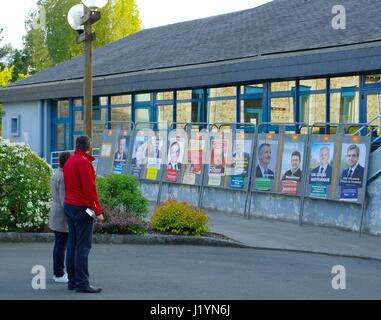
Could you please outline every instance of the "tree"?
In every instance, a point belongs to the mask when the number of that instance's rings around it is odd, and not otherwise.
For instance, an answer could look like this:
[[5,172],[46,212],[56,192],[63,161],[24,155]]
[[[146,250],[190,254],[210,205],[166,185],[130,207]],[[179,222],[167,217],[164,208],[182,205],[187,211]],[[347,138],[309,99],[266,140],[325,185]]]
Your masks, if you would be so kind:
[[[66,61],[83,54],[83,45],[77,45],[76,40],[77,34],[72,30],[67,21],[67,13],[72,6],[78,4],[78,0],[39,0],[38,5],[44,6],[46,14],[46,21],[45,28],[39,29],[33,28],[33,21],[36,15],[36,11],[32,12],[26,22],[27,35],[24,39],[25,45],[25,51],[30,60],[30,64],[32,72],[36,72],[44,70],[52,66]],[[102,15],[102,19],[94,26],[94,30],[97,34],[97,39],[94,44],[95,48],[101,47],[109,43],[120,39],[140,30],[141,22],[139,16],[139,12],[135,0],[109,0],[108,4],[101,10]]]
[[[9,55],[11,51],[11,47],[8,45],[0,46],[0,87],[4,87],[10,83],[12,79],[12,75],[14,67],[8,67],[7,64],[7,60]],[[1,114],[0,123],[0,135],[1,137],[2,129],[2,106],[0,103],[0,116]],[[4,30],[0,28],[0,44],[3,40],[3,38],[1,35],[3,31]]]
[[4,29],[0,28],[0,67],[4,68],[7,64],[8,60],[12,50],[11,46],[9,44],[1,45],[3,38],[2,34],[3,30]]

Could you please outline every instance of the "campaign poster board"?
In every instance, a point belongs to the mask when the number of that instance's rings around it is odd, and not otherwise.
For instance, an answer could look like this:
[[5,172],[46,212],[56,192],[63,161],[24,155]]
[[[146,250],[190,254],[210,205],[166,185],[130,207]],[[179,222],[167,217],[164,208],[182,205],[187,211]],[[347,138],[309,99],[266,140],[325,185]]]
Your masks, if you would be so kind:
[[226,187],[230,189],[239,190],[247,190],[249,182],[249,174],[251,169],[252,155],[254,144],[254,134],[250,133],[245,133],[244,130],[240,130],[240,131],[236,133],[235,138],[232,144],[232,154],[231,161],[227,167],[227,174],[228,178]]
[[144,129],[145,130],[140,130],[135,132],[135,136],[134,143],[132,149],[130,168],[130,175],[135,177],[139,179],[143,179],[145,177],[147,161],[148,157],[147,158],[148,146],[149,136],[148,132]]
[[252,187],[253,191],[261,192],[276,193],[276,182],[278,171],[278,154],[280,146],[279,145],[279,134],[258,134],[257,146],[255,156],[256,157],[252,180],[253,182]]
[[116,150],[117,146],[117,142],[119,134],[119,130],[104,130],[102,137],[102,141],[99,158],[97,165],[96,171],[98,176],[107,176],[113,174],[114,157]]
[[367,183],[368,168],[370,149],[370,137],[352,136],[343,136],[340,141],[340,149],[341,149],[338,166],[339,170],[337,180],[338,178],[338,183],[336,187],[336,200],[360,204],[364,203]]
[[129,152],[130,138],[127,132],[123,131],[121,131],[118,138],[117,143],[115,147],[115,154],[113,154],[114,161],[113,166],[113,174],[117,174],[119,175],[124,174],[126,173],[126,169],[128,162],[129,157],[128,156]]
[[334,181],[336,173],[336,154],[338,153],[337,146],[337,135],[312,135],[311,138],[309,164],[309,172],[307,190],[307,195],[312,198],[329,199],[333,198],[332,194],[335,187],[334,185]]
[[163,137],[160,131],[156,131],[148,137],[147,148],[147,174],[146,178],[149,180],[158,180],[160,171],[161,171],[161,167],[163,162],[164,148],[164,144]]
[[210,186],[219,187],[223,186],[225,180],[226,172],[226,167],[228,156],[229,141],[231,143],[228,137],[226,139],[223,135],[219,135],[211,138],[210,145],[210,153],[208,171],[208,185]]
[[185,131],[177,130],[172,130],[168,136],[168,145],[165,178],[164,180],[167,182],[176,183],[181,183],[185,166],[188,161],[187,156],[188,141],[188,137]]
[[199,186],[202,182],[202,176],[204,172],[204,163],[206,159],[207,144],[208,138],[208,133],[201,131],[192,131],[190,137],[188,147],[188,151],[187,162],[185,163],[183,176],[182,183],[186,185],[195,185]]
[[278,191],[279,193],[291,196],[304,196],[304,181],[305,173],[304,171],[308,136],[299,134],[285,134],[283,137],[281,164],[280,179],[278,187]]

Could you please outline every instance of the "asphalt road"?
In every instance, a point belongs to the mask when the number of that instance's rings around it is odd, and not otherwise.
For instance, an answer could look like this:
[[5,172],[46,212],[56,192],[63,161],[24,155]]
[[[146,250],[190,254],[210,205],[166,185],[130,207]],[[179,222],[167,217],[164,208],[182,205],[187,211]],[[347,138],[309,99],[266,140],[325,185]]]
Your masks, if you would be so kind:
[[[85,299],[170,300],[209,300],[296,299],[381,299],[381,261],[376,261],[308,254],[273,251],[261,251],[249,249],[178,246],[94,245],[90,257],[90,273],[93,284],[101,287],[105,290],[97,296],[67,291],[65,285],[55,284],[51,279],[52,262],[51,257],[52,244],[0,244],[0,299],[51,299],[74,300]],[[47,290],[33,290],[31,284],[33,276],[31,268],[36,265],[43,265],[47,271]],[[334,276],[331,272],[334,265],[343,265],[346,269],[346,290],[332,290],[331,281]]]

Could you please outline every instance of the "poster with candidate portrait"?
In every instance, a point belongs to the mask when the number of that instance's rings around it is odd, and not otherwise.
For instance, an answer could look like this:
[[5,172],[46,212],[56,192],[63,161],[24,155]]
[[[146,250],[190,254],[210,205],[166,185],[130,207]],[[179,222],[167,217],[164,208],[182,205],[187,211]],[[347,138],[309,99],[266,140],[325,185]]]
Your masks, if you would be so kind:
[[311,147],[309,169],[309,173],[310,195],[312,197],[321,198],[325,199],[330,197],[330,190],[332,189],[332,185],[333,181],[335,164],[334,159],[336,150],[335,149],[335,142],[331,141],[331,137],[323,137],[323,141],[315,141],[311,143]]
[[191,185],[200,184],[196,182],[201,179],[200,178],[203,171],[203,164],[205,153],[206,140],[203,139],[202,135],[198,135],[195,139],[190,139],[189,143],[188,152],[187,163],[185,163],[183,182],[184,184]]
[[295,140],[291,141],[284,142],[282,157],[281,170],[281,178],[280,184],[281,188],[280,193],[295,196],[302,194],[303,171],[305,151],[305,145],[304,141],[294,141],[299,137],[295,134]]
[[148,137],[147,150],[147,179],[152,180],[157,180],[161,168],[163,155],[164,142],[161,137],[160,131],[156,131],[152,135]]
[[367,147],[365,144],[347,143],[342,143],[341,153],[340,170],[340,201],[359,202],[361,196],[360,192],[363,188],[365,182],[364,180],[366,176],[366,169]]
[[165,180],[169,182],[179,182],[179,178],[184,167],[185,163],[184,159],[186,152],[186,139],[180,136],[173,136],[169,138],[168,145],[167,171]]
[[123,174],[127,165],[128,156],[129,144],[129,136],[125,135],[119,135],[117,143],[115,147],[116,152],[113,156],[114,160],[113,169],[113,174]]
[[279,139],[278,135],[267,134],[265,135],[259,135],[259,137],[256,152],[256,162],[254,170],[254,174],[255,182],[254,186],[256,191],[271,192],[275,192],[275,181],[277,177],[277,170]]
[[253,143],[253,139],[245,139],[245,135],[244,134],[236,136],[239,138],[235,140],[232,145],[233,145],[231,161],[227,166],[226,174],[230,177],[230,181],[229,188],[237,190],[241,190],[244,189],[247,183],[247,178],[249,174],[251,166],[251,156]]
[[143,178],[143,172],[147,163],[147,156],[148,144],[149,136],[145,135],[143,131],[141,131],[136,135],[132,151],[132,156],[131,160],[130,173],[131,175],[136,177],[139,179]]
[[226,164],[228,155],[229,139],[223,139],[217,138],[219,139],[211,139],[211,150],[210,154],[208,176],[209,174],[209,186],[220,186],[222,181],[222,177],[226,176]]

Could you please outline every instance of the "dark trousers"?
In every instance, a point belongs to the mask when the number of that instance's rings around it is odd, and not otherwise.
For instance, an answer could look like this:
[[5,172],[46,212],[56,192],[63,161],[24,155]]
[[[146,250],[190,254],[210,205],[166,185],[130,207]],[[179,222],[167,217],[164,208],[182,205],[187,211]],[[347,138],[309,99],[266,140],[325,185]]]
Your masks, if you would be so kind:
[[64,233],[55,231],[55,240],[53,252],[53,266],[54,276],[59,277],[57,278],[63,277],[65,273],[64,268],[65,264],[65,253],[67,246],[68,237],[68,233]]
[[93,232],[94,219],[89,216],[86,212],[87,207],[80,207],[68,205],[64,205],[65,213],[68,218],[69,233],[68,240],[66,262],[68,276],[69,282],[68,286],[74,288],[87,288],[89,285],[88,258],[91,249]]

